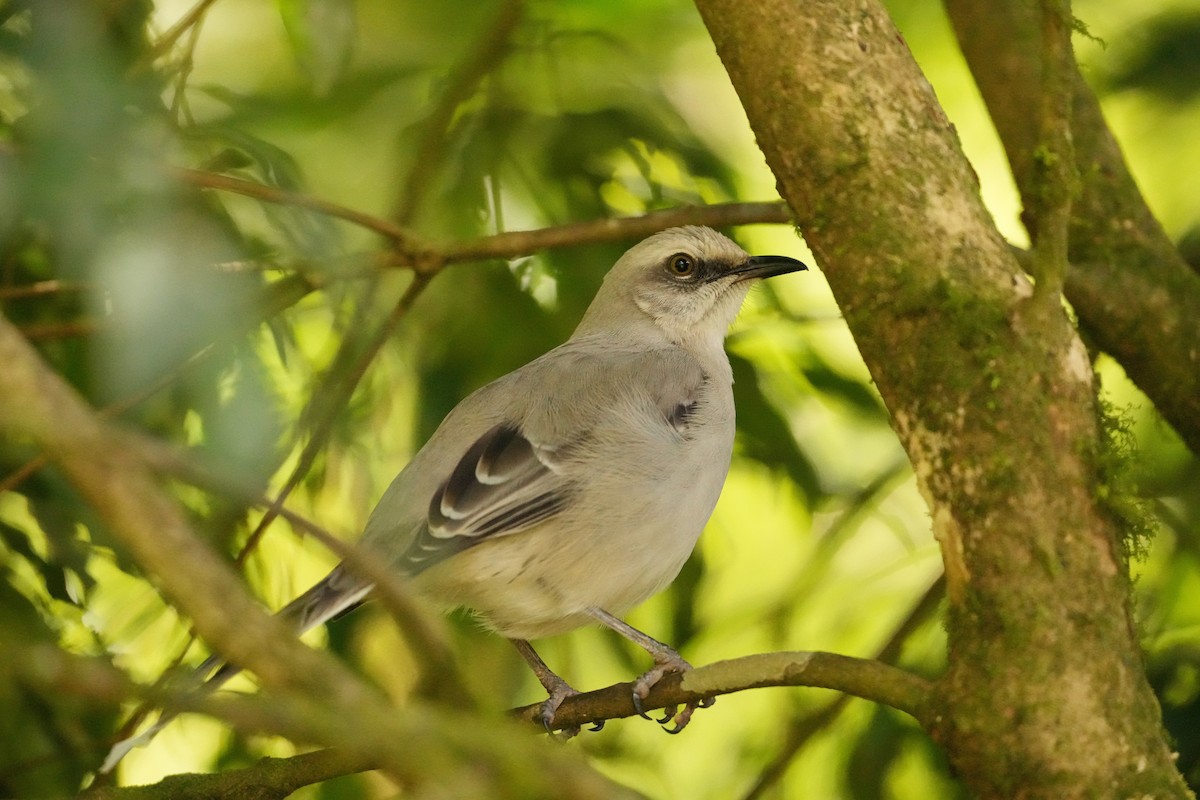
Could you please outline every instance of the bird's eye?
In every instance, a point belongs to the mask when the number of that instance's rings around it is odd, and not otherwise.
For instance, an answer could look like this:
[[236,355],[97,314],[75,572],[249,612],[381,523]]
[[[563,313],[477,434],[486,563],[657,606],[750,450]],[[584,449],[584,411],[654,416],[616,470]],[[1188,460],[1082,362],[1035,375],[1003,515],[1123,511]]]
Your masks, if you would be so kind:
[[681,277],[690,276],[695,271],[696,263],[692,256],[682,253],[671,256],[667,263],[668,269],[674,276]]

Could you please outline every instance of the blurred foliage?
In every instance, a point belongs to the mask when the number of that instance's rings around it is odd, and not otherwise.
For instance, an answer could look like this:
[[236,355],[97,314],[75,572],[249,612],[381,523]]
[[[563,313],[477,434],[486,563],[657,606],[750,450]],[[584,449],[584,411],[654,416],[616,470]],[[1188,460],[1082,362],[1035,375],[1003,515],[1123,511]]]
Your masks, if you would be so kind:
[[[307,209],[195,188],[169,169],[183,166],[309,194],[384,218],[417,199],[405,222],[424,240],[437,242],[684,205],[770,197],[773,185],[695,11],[681,0],[526,4],[504,50],[466,74],[501,5],[462,0],[451,9],[414,0],[222,0],[167,42],[190,2],[0,1],[0,308],[87,400],[132,428],[182,447],[254,494],[282,487],[310,435],[319,453],[288,505],[351,539],[387,482],[460,397],[564,340],[625,243],[566,247],[509,261],[455,266],[430,283],[325,430],[313,420],[340,354],[361,353],[409,283],[408,274],[363,269],[386,244],[370,232]],[[635,612],[630,621],[681,647],[695,663],[772,649],[820,649],[871,656],[902,622],[940,569],[924,510],[874,389],[817,273],[754,292],[730,341],[740,416],[737,455],[724,498],[696,555],[673,588]],[[140,680],[154,681],[183,650],[188,631],[52,466],[18,472],[38,454],[20,441],[0,441],[0,643],[53,642],[68,651],[106,656]],[[1152,674],[1192,786],[1200,785],[1200,571],[1200,466],[1107,360],[1100,365],[1110,402],[1130,410],[1144,492],[1155,504],[1160,532],[1139,570],[1138,599]],[[772,690],[728,698],[700,715],[684,737],[665,739],[655,726],[624,720],[577,742],[603,770],[655,797],[730,798],[746,791],[828,693]],[[785,761],[777,797],[958,797],[941,757],[907,718],[854,701]],[[30,693],[0,660],[0,796],[36,797],[72,793],[105,752],[125,709]],[[895,16],[963,136],[1003,230],[1017,219],[980,107],[935,7],[896,0]],[[1107,86],[1124,97],[1166,98],[1195,131],[1196,71],[1179,67],[1197,15],[1152,16],[1113,60]],[[185,717],[122,766],[124,782],[149,782],[169,772],[250,764],[258,755],[294,752],[286,741],[234,738],[209,721]],[[368,610],[332,624],[327,644],[399,698],[411,688],[413,658],[383,615]],[[321,576],[334,558],[277,522],[245,560],[246,581],[273,607]],[[581,688],[628,679],[644,658],[600,631],[582,631],[541,645],[546,661]],[[505,643],[454,616],[456,644],[475,681],[514,705],[539,699],[537,686]],[[241,501],[176,482],[171,485],[201,533],[233,557],[262,516]],[[904,639],[901,662],[932,675],[942,663],[941,628],[928,619]],[[392,788],[360,775],[310,789],[307,797],[390,797]],[[1192,143],[1148,134],[1122,142],[1132,156],[1169,160]],[[735,231],[749,250],[794,252],[799,244],[786,229]],[[1113,2],[1076,5],[1099,38],[1112,40]],[[1165,210],[1182,232],[1200,221],[1195,204]],[[455,80],[468,89],[438,115]]]
[[[1120,368],[1105,357],[1098,363],[1106,393],[1137,441],[1136,477],[1143,496],[1153,504],[1158,533],[1146,558],[1136,565],[1138,616],[1143,628],[1149,677],[1163,707],[1164,722],[1178,753],[1178,767],[1194,791],[1200,790],[1200,620],[1200,462],[1155,414],[1150,402],[1126,381]],[[1200,170],[1200,155],[1183,141],[1193,139],[1200,122],[1200,73],[1194,68],[1200,33],[1200,4],[1172,3],[1157,7],[1130,8],[1115,4],[1098,4],[1096,14],[1108,27],[1097,34],[1109,44],[1100,51],[1090,46],[1092,75],[1123,147],[1150,202],[1170,232],[1175,232],[1181,252],[1195,267],[1200,218],[1200,205],[1181,177]]]
[[1130,91],[1142,92],[1184,106],[1195,100],[1200,92],[1200,83],[1196,77],[1200,68],[1200,8],[1183,8],[1166,11],[1148,18],[1134,30],[1114,41],[1116,54],[1110,67],[1105,73],[1102,88],[1111,92]]

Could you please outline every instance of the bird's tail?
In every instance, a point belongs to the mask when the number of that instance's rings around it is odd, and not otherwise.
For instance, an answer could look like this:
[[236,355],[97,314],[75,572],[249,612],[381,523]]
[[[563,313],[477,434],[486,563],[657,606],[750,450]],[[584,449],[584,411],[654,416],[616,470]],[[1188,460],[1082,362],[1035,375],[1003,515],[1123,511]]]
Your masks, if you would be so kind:
[[[291,602],[277,613],[278,617],[299,635],[353,610],[363,603],[373,588],[372,584],[357,577],[339,565],[325,578]],[[154,724],[140,733],[117,742],[109,752],[99,770],[99,775],[111,772],[124,756],[133,749],[147,744],[179,713],[163,709]],[[238,673],[241,668],[214,654],[204,661],[193,673],[191,678],[195,683],[195,691],[206,693],[214,691]]]

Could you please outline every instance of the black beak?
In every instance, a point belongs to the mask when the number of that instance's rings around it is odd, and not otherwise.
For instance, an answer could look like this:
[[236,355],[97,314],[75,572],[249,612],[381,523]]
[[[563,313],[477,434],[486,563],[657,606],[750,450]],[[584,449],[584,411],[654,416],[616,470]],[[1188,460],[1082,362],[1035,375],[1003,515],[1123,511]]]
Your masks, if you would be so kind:
[[809,268],[801,261],[789,257],[777,255],[751,256],[745,263],[713,276],[715,278],[736,277],[737,281],[752,279],[766,278],[798,271],[805,271]]

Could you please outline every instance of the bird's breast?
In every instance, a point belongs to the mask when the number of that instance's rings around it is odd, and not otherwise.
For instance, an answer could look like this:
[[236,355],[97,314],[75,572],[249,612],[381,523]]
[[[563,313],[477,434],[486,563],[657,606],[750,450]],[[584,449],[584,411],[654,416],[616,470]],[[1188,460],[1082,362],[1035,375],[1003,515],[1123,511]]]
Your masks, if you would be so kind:
[[[529,530],[488,541],[453,557],[452,583],[441,586],[448,602],[474,608],[491,628],[513,638],[537,638],[563,632],[591,623],[586,609],[596,606],[619,616],[664,588],[674,579],[692,551],[719,498],[729,465],[733,441],[732,403],[704,391],[671,419],[657,417],[657,427],[624,424],[622,436],[601,431],[584,457],[570,467],[576,478],[570,501],[558,515]],[[440,569],[433,568],[435,583]]]

